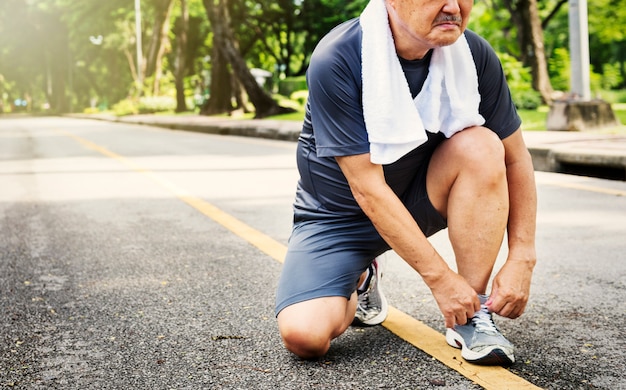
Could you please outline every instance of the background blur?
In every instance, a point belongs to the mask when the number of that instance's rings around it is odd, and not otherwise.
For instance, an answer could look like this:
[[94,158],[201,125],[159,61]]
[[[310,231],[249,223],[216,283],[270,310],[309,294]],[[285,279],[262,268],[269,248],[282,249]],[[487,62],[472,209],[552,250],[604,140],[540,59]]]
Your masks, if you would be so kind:
[[[320,37],[340,22],[359,15],[368,1],[310,0],[98,0],[0,0],[0,113],[27,112],[31,113],[108,112],[118,115],[160,112],[189,112],[209,115],[254,113],[258,118],[294,110],[300,114],[307,95],[304,77],[311,52]],[[535,110],[566,95],[569,89],[568,4],[566,0],[485,0],[475,3],[470,27],[488,40],[501,57],[518,109]],[[624,60],[626,55],[626,0],[590,0],[589,33],[592,94],[613,103],[619,117],[620,103],[626,103]]]

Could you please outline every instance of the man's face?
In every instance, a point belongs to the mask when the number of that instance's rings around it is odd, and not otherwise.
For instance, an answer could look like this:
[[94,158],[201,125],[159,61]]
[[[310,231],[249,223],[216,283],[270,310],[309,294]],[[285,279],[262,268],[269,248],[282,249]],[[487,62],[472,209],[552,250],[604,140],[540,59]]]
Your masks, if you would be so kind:
[[473,0],[387,0],[391,27],[398,52],[403,58],[410,59],[422,58],[429,49],[449,45],[455,42],[467,27],[468,20],[473,4]]

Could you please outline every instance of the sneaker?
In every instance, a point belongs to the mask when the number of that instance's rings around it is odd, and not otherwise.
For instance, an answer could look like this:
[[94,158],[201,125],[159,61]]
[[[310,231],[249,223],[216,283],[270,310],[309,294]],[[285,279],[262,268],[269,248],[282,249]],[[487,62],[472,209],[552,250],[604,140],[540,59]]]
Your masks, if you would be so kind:
[[382,276],[382,268],[380,263],[380,259],[376,258],[372,263],[368,269],[368,275],[364,284],[366,290],[357,290],[358,296],[358,302],[353,325],[360,326],[371,326],[380,324],[386,319],[388,312],[388,306],[387,301],[381,289],[380,283]]
[[454,329],[448,328],[446,335],[446,340],[449,345],[456,348],[461,348],[461,355],[468,362],[481,365],[494,365],[507,367],[513,364],[515,360],[514,355],[514,347],[500,332],[493,321],[491,313],[484,304],[486,297],[481,296],[481,308],[466,325],[460,326],[455,324]]

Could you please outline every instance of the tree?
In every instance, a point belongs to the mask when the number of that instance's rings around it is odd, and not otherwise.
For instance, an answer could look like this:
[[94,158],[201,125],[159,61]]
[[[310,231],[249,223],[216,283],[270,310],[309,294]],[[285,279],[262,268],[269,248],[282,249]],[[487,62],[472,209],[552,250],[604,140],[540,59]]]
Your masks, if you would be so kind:
[[503,2],[510,13],[511,19],[517,28],[521,59],[524,65],[530,66],[533,79],[533,88],[539,92],[546,103],[551,103],[553,90],[549,78],[547,61],[544,46],[543,28],[539,15],[537,0],[503,0]]
[[[267,93],[259,86],[238,49],[238,42],[235,37],[232,30],[228,0],[203,0],[205,7],[213,32],[213,44],[221,57],[230,67],[233,72],[233,76],[240,82],[247,94],[251,103],[256,108],[255,117],[260,118],[292,111],[292,110],[281,106]],[[211,87],[212,93],[216,90]]]
[[[626,78],[626,0],[595,0],[593,7],[593,11],[589,15],[590,50],[593,54],[591,57],[591,64],[596,72],[604,73],[606,69],[613,67],[619,70],[622,81],[615,83],[615,87],[624,87]],[[607,20],[612,22],[607,24]]]
[[54,4],[45,4],[41,2],[30,3],[18,0],[5,0],[2,7],[0,23],[0,72],[7,82],[14,85],[10,92],[10,101],[19,98],[28,101],[28,110],[49,103],[53,110],[61,112],[69,110],[69,102],[66,95],[66,88],[72,77],[69,71],[68,30],[62,22],[60,9]]
[[169,42],[170,20],[174,4],[174,0],[153,0],[155,18],[152,28],[152,33],[146,62],[145,77],[154,76],[152,91],[153,95],[158,96],[160,91],[160,81],[163,75],[163,60],[167,51],[169,50]]
[[184,80],[187,63],[185,53],[187,49],[187,39],[189,27],[189,12],[187,0],[180,0],[181,8],[180,26],[177,33],[177,39],[178,39],[176,52],[175,75],[176,97],[176,112],[182,112],[187,110],[185,95]]

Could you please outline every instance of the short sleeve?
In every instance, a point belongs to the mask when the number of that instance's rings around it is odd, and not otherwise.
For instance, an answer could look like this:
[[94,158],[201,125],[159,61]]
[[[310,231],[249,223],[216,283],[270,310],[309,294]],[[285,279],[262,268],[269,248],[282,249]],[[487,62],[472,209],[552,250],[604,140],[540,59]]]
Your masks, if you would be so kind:
[[466,34],[477,68],[477,72],[479,84],[479,91],[481,98],[479,109],[480,114],[485,118],[485,122],[484,126],[497,133],[500,139],[504,139],[516,131],[521,125],[521,119],[518,114],[511,95],[501,63],[495,52],[488,42],[474,33],[468,30]]
[[330,33],[319,43],[312,56],[307,74],[307,80],[309,91],[308,99],[311,124],[314,132],[317,153],[318,157],[332,157],[348,155],[361,154],[369,152],[369,144],[362,110],[360,62],[360,46],[361,36],[358,21],[342,25]]

